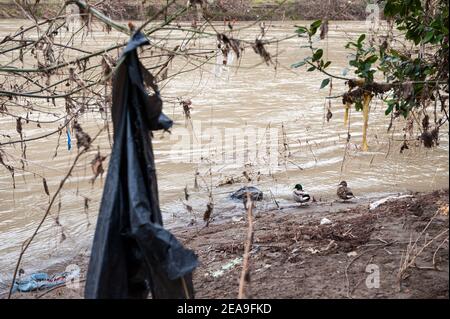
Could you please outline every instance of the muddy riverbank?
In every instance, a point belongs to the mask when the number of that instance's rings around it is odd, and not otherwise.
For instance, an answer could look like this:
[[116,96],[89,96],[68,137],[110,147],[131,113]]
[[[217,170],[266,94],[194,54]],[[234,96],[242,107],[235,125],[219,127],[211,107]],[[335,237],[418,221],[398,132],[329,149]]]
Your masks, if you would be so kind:
[[[366,2],[361,0],[351,1],[337,0],[327,3],[320,3],[309,0],[286,1],[282,6],[279,6],[276,1],[239,1],[216,1],[212,4],[208,6],[208,16],[214,20],[233,19],[244,21],[256,20],[262,17],[268,17],[262,20],[307,20],[328,18],[334,20],[363,20],[367,17],[366,8]],[[129,20],[144,19],[152,16],[163,8],[167,2],[165,1],[146,1],[145,3],[140,1],[120,1],[114,2],[105,7],[106,11],[113,19],[120,20]],[[0,0],[0,18],[24,18],[23,11],[11,0]],[[55,15],[60,10],[61,1],[42,1],[36,5],[36,16],[39,18]],[[186,0],[180,0],[168,10],[167,15],[169,16],[177,11],[182,6],[186,5]],[[196,12],[192,10],[179,19],[189,21],[196,17]]]
[[[426,193],[409,193],[381,203],[376,207],[377,198],[344,204],[336,201],[310,203],[309,207],[287,206],[280,210],[262,211],[256,214],[253,250],[250,259],[250,286],[248,292],[250,298],[448,298],[449,269],[448,254],[448,189]],[[197,298],[233,298],[237,296],[243,249],[247,228],[244,212],[241,217],[235,217],[231,220],[212,223],[208,228],[201,225],[173,229],[180,241],[195,251],[201,263],[194,275],[194,282]],[[50,273],[62,271],[71,263],[81,266],[81,285],[79,289],[58,288],[51,291],[17,294],[13,298],[81,298],[83,294],[83,282],[89,253],[45,270]],[[320,225],[324,218],[332,223]]]

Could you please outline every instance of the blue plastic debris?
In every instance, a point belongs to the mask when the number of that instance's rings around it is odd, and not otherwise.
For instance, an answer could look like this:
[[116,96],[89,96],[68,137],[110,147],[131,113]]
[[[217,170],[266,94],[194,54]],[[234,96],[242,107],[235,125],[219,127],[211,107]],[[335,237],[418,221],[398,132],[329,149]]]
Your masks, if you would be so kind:
[[74,274],[70,272],[64,272],[62,273],[58,273],[50,276],[46,273],[34,273],[22,279],[19,279],[14,283],[13,292],[31,292],[31,291],[47,289],[57,286],[65,284],[67,279],[71,276],[76,276],[80,274]]
[[70,152],[71,148],[71,138],[70,131],[67,127],[66,131],[67,133],[67,143],[68,149]]

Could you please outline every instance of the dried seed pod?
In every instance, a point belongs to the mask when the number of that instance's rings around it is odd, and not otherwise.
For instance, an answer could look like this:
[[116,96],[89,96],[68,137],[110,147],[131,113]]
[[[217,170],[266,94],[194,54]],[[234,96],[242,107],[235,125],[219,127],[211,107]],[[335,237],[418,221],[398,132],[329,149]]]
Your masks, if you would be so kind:
[[43,180],[43,184],[44,190],[48,197],[49,196],[50,196],[49,190],[46,179],[44,177]]
[[184,189],[184,194],[186,202],[187,200],[188,202],[189,198],[190,194],[189,196],[187,185],[186,185]]
[[22,124],[21,119],[23,118],[19,117],[18,117],[16,121],[16,130],[22,137]]
[[326,116],[327,122],[329,122],[333,115],[330,109],[328,109],[327,112]]

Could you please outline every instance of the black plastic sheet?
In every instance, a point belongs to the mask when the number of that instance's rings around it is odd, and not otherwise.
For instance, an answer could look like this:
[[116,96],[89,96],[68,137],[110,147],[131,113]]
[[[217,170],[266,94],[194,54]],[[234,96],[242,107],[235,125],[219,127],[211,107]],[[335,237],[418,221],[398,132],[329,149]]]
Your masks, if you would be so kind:
[[[148,44],[148,40],[140,32],[132,36],[122,55],[123,60],[113,79],[113,91],[112,114],[114,130],[114,143],[111,155],[89,263],[85,291],[85,298],[147,298],[150,292],[153,298],[193,298],[192,272],[198,265],[197,258],[193,252],[184,248],[169,231],[164,229],[159,204],[155,166],[150,134],[151,130],[171,128],[172,121],[162,113],[162,103],[152,77],[141,65],[136,50],[141,45]],[[150,95],[144,85],[144,81],[155,90],[155,94]]]

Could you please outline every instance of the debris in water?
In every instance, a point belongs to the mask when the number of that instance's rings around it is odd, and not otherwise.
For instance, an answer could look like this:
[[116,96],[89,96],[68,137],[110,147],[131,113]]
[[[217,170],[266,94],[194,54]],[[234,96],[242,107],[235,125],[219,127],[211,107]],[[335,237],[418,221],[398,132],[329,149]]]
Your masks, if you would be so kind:
[[233,216],[232,219],[233,222],[239,222],[243,220],[243,217],[235,216]]
[[[53,287],[65,284],[69,280],[75,278],[79,278],[80,274],[79,268],[77,268],[68,272],[58,273],[51,276],[46,273],[34,273],[29,276],[25,278],[21,278],[15,281],[13,288],[13,292],[29,292],[37,290],[49,289]],[[20,272],[21,276],[24,272],[21,268]]]
[[233,193],[231,194],[231,198],[237,200],[243,200],[247,193],[248,191],[253,201],[261,201],[263,198],[263,192],[261,191],[257,188],[253,186],[249,186],[248,188],[247,186],[239,189]]
[[229,270],[242,263],[242,257],[238,257],[225,264],[218,270],[211,273],[210,275],[215,278],[221,277],[227,270]]

